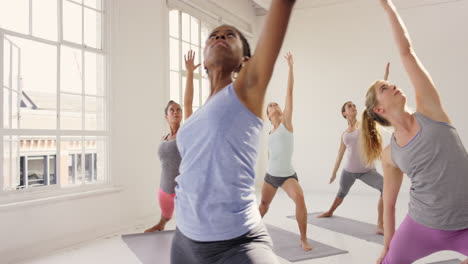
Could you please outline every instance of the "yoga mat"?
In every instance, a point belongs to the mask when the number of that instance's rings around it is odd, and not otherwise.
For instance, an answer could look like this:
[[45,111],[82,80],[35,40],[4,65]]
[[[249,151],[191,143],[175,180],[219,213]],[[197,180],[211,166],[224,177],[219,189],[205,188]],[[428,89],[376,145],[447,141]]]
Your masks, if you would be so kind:
[[[288,231],[271,225],[266,225],[274,244],[274,252],[279,256],[289,261],[294,262],[309,259],[320,258],[335,255],[348,253],[346,251],[309,239],[309,242],[313,248],[313,250],[308,252],[303,251],[300,245],[300,235]],[[143,264],[170,264],[170,250],[174,231],[164,231],[162,232],[147,233],[139,234],[123,235],[122,239]]]
[[[308,223],[326,229],[340,233],[344,234],[367,241],[383,245],[383,236],[375,234],[376,225],[363,222],[355,220],[334,215],[334,216],[327,218],[318,218],[316,217],[322,213],[317,212],[308,214]],[[295,219],[295,216],[288,216],[288,218]]]
[[462,261],[458,259],[453,259],[451,260],[441,261],[429,263],[430,264],[458,264],[462,263]]

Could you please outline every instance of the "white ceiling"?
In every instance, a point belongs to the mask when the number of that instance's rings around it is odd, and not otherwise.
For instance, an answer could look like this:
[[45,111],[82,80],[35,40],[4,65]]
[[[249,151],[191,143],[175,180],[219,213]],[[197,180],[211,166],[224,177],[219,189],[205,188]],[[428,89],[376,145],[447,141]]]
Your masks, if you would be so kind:
[[[297,0],[295,8],[300,9],[317,8],[321,8],[330,6],[350,4],[357,4],[362,5],[373,4],[380,0]],[[394,2],[400,10],[401,9],[414,8],[424,6],[445,4],[453,2],[468,1],[468,0],[394,0]],[[270,4],[271,4],[271,0],[249,0],[252,5],[255,9],[257,16],[265,15]]]

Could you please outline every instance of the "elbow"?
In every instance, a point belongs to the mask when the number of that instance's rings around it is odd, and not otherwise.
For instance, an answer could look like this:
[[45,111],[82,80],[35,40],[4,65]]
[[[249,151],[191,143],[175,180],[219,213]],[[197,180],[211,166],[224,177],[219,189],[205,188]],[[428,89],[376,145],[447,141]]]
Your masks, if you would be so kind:
[[414,51],[412,46],[413,45],[410,44],[406,45],[400,49],[400,56],[403,57],[410,57],[414,55]]

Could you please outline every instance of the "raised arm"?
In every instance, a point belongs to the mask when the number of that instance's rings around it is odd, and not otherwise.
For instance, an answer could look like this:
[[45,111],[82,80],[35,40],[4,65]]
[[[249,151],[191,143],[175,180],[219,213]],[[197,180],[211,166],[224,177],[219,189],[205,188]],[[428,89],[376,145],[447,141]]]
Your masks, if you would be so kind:
[[384,247],[381,255],[376,264],[380,264],[388,252],[390,243],[394,235],[395,231],[395,207],[397,199],[398,194],[400,189],[403,177],[403,174],[400,169],[396,166],[392,160],[391,155],[391,151],[390,146],[387,146],[382,153],[382,164],[384,175],[383,199],[384,207]]
[[202,64],[194,65],[195,53],[194,51],[190,50],[184,57],[187,75],[186,78],[186,85],[184,97],[184,116],[185,120],[189,118],[191,115],[193,111],[192,109],[193,103],[194,86],[193,82],[194,76],[194,71]]
[[449,123],[450,121],[442,106],[439,95],[433,82],[429,74],[426,70],[414,51],[411,42],[409,34],[392,1],[393,0],[380,0],[389,18],[395,41],[398,47],[401,59],[414,88],[416,96],[416,110],[430,117],[435,120]]
[[340,146],[336,160],[334,168],[332,173],[332,177],[330,179],[329,184],[333,183],[336,178],[336,175],[339,168],[345,152],[346,150],[346,146],[343,141],[343,136],[341,136],[340,142]]
[[288,63],[289,70],[288,77],[288,84],[286,98],[285,107],[283,115],[283,123],[288,130],[292,132],[293,132],[292,116],[293,110],[293,95],[294,81],[293,58],[292,54],[288,52],[285,57]]
[[276,61],[284,40],[292,10],[296,0],[273,0],[267,16],[254,53],[251,59],[244,66],[235,82],[235,88],[242,100],[249,110],[258,116],[262,116],[263,102],[268,84],[271,78]]
[[389,76],[390,70],[390,62],[388,62],[386,68],[385,74],[384,76],[384,80],[387,81]]

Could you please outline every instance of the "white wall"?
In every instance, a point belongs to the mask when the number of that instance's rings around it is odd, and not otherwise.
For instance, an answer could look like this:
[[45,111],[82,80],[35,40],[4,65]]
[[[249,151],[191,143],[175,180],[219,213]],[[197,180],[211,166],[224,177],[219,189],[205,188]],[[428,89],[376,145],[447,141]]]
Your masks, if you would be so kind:
[[[166,103],[169,99],[168,76],[168,22],[166,0],[112,0],[114,21],[112,27],[113,39],[111,45],[112,56],[111,71],[111,106],[112,138],[110,143],[111,151],[110,163],[111,177],[115,178],[122,190],[82,198],[64,199],[58,202],[43,202],[35,205],[12,208],[0,209],[0,262],[5,263],[42,254],[46,254],[50,251],[107,235],[137,225],[152,223],[159,219],[159,209],[157,205],[157,191],[159,184],[160,165],[157,156],[157,149],[160,137],[168,130],[162,113]],[[229,7],[242,14],[244,18],[254,19],[254,15],[246,3],[230,3]]]
[[[340,5],[317,9],[301,9],[294,12],[284,47],[282,52],[291,51],[295,54],[295,70],[296,74],[294,119],[295,135],[295,150],[294,161],[303,189],[314,191],[336,192],[338,188],[337,182],[331,186],[327,184],[332,171],[339,146],[340,135],[346,127],[346,122],[340,115],[340,108],[345,101],[351,100],[356,103],[360,114],[363,109],[365,92],[375,80],[383,78],[386,61],[392,62],[390,81],[395,83],[407,93],[409,106],[414,106],[414,93],[399,58],[390,30],[386,15],[380,8],[377,1],[362,1],[358,4],[354,1],[348,5]],[[466,81],[468,65],[468,1],[401,10],[401,14],[409,29],[417,53],[434,79],[442,98],[445,108],[451,117],[464,143],[468,147],[468,125],[465,112],[468,85]],[[283,58],[276,65],[275,73],[268,92],[268,99],[277,101],[284,107],[287,75],[287,65]],[[351,192],[376,193],[359,182]],[[401,193],[407,193],[409,183],[406,179]],[[391,134],[385,134],[386,143]],[[265,157],[267,151],[263,149]]]

